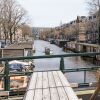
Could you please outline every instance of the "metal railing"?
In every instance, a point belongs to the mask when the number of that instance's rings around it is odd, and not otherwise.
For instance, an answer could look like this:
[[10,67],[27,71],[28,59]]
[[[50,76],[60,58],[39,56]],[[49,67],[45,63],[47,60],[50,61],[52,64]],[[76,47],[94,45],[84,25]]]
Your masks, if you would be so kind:
[[15,60],[19,60],[32,59],[37,59],[52,58],[61,58],[60,62],[60,66],[59,70],[61,70],[63,72],[75,72],[84,71],[84,84],[86,81],[86,71],[96,70],[100,67],[83,68],[69,69],[65,69],[64,64],[64,57],[69,57],[84,56],[93,56],[100,55],[100,53],[67,53],[69,54],[56,55],[52,55],[38,56],[23,57],[19,57],[7,58],[0,58],[0,61],[4,61],[5,63],[5,65],[4,74],[0,74],[1,77],[4,77],[4,90],[6,91],[10,91],[10,77],[13,76],[20,76],[25,75],[29,75],[33,72],[17,72],[11,73],[9,70],[9,61]]

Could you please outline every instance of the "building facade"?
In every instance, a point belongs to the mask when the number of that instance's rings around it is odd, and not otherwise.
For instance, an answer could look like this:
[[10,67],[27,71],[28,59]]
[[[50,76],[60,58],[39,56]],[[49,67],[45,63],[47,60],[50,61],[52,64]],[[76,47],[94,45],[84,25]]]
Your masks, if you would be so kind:
[[76,16],[78,17],[74,20],[68,23],[64,24],[60,25],[62,26],[55,27],[56,33],[54,34],[58,33],[57,35],[63,39],[65,38],[66,39],[72,41],[84,42],[97,44],[99,39],[98,25],[98,21],[97,14],[94,14],[90,16]]

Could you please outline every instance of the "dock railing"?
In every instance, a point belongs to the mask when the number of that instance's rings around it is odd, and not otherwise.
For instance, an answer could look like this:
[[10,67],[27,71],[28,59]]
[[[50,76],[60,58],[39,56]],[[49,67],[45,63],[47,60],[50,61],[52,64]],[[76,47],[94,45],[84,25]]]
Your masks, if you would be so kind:
[[89,53],[71,53],[59,55],[52,55],[38,56],[23,57],[19,57],[7,58],[0,58],[1,63],[2,61],[5,62],[4,74],[0,74],[0,77],[3,77],[4,79],[4,91],[10,91],[10,77],[13,76],[21,76],[26,75],[30,75],[34,72],[13,72],[15,73],[11,72],[10,73],[9,66],[9,61],[16,60],[25,60],[28,59],[26,60],[31,59],[37,59],[52,58],[61,58],[60,63],[60,68],[57,70],[61,70],[63,72],[76,72],[83,71],[84,73],[84,83],[86,83],[86,73],[87,71],[98,70],[100,67],[99,66],[97,67],[85,68],[81,68],[69,69],[65,69],[64,64],[64,57],[69,57],[84,56],[93,56],[100,55],[100,53],[96,53],[93,52]]

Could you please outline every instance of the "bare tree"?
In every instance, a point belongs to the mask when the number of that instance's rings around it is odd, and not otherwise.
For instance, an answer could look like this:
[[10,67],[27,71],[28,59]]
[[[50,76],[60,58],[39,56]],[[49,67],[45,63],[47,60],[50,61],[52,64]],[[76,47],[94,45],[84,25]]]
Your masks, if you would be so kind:
[[0,11],[2,15],[0,16],[1,18],[2,29],[3,29],[5,36],[5,41],[7,38],[11,38],[10,39],[11,44],[13,41],[12,36],[15,35],[16,31],[21,24],[21,22],[22,24],[24,20],[23,20],[26,14],[26,11],[15,1],[17,0],[0,0],[1,4],[1,6]]
[[22,35],[25,39],[27,36],[32,36],[32,28],[28,25],[25,24],[21,26],[22,34]]
[[90,10],[90,14],[96,14],[97,15],[97,19],[98,29],[98,42],[100,45],[100,0],[87,0],[87,4],[89,5]]

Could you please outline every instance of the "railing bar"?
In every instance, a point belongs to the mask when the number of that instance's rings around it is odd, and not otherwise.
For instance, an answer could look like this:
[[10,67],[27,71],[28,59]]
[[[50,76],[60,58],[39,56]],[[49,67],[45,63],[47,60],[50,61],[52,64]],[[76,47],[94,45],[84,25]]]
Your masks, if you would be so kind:
[[[85,71],[90,71],[99,69],[100,67],[92,67],[90,68],[79,68],[69,69],[65,69],[62,71],[67,72],[72,72]],[[34,72],[16,72],[18,73],[14,72],[15,73],[11,72],[9,75],[9,76],[13,76],[18,75],[16,76],[21,75],[22,76],[23,75],[32,74]],[[36,72],[42,72],[55,71],[61,71],[58,69],[56,70],[49,70],[37,71],[33,71]],[[4,76],[6,74],[0,74],[0,76]]]
[[51,55],[41,56],[37,56],[23,57],[19,57],[5,58],[0,58],[0,61],[6,61],[17,60],[30,59],[36,59],[49,58],[57,58],[66,57],[70,57],[83,56],[91,56],[100,55],[100,53],[88,52],[90,53],[71,53],[59,55]]

